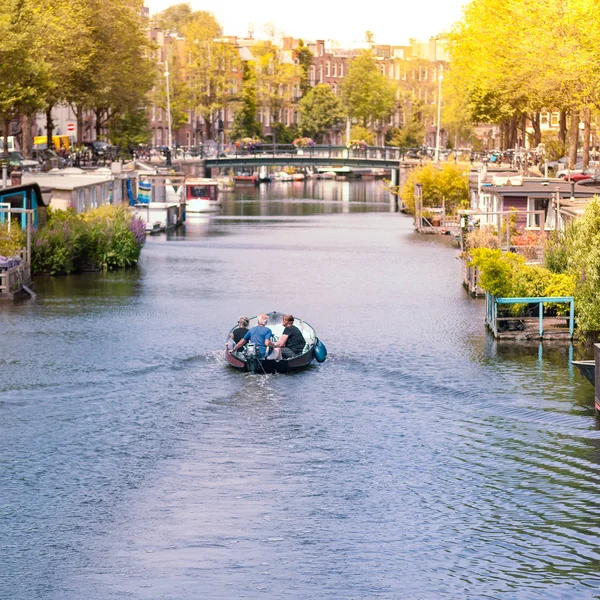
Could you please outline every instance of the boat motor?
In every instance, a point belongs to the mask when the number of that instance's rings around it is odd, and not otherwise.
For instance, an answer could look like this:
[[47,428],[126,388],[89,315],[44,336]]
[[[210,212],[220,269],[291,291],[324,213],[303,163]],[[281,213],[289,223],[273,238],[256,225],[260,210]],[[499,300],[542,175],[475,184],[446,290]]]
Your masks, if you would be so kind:
[[246,355],[247,369],[251,374],[255,374],[258,368],[260,359],[257,355],[256,347],[254,344],[248,343],[246,346]]

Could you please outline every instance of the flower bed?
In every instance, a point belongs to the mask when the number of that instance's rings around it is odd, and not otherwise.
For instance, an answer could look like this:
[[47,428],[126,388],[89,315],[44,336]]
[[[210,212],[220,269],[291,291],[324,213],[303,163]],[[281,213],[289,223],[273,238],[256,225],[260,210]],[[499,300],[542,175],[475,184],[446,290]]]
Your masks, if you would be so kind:
[[297,148],[308,148],[313,147],[315,143],[314,142],[311,138],[307,137],[300,137],[302,138],[297,138],[293,140],[292,144]]

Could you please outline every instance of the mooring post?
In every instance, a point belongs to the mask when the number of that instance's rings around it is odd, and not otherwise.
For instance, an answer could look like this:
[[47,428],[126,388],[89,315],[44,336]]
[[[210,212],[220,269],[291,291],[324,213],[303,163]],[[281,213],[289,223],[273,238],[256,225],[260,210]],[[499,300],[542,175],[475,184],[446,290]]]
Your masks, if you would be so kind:
[[596,416],[600,415],[600,344],[595,344],[594,347],[595,371],[595,406]]

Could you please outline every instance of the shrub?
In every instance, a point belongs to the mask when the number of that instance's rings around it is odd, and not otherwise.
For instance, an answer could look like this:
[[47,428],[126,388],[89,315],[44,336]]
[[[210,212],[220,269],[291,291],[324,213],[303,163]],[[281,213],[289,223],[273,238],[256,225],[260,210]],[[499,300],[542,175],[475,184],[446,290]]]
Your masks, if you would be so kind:
[[24,231],[21,230],[19,221],[15,219],[11,224],[10,231],[9,230],[8,223],[0,224],[0,256],[10,257],[17,256],[26,244]]
[[498,249],[500,246],[500,242],[496,231],[494,227],[489,225],[484,225],[467,233],[465,237],[464,248],[467,252],[472,249],[479,248],[483,248]]
[[82,215],[76,215],[73,210],[63,211],[51,211],[48,226],[35,234],[32,252],[32,271],[37,272],[46,272],[53,275],[96,269],[111,270],[131,266],[137,263],[145,237],[145,225],[124,206],[105,205]]

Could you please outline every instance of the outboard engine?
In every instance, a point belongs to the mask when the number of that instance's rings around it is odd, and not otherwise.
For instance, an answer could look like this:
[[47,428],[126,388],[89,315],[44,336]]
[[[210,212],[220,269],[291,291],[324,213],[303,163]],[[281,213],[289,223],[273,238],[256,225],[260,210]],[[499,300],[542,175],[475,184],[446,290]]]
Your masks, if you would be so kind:
[[258,369],[260,359],[257,354],[256,347],[254,344],[248,343],[246,346],[246,355],[247,369],[251,374],[255,374]]

